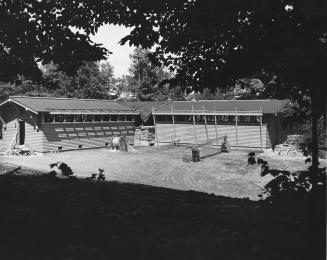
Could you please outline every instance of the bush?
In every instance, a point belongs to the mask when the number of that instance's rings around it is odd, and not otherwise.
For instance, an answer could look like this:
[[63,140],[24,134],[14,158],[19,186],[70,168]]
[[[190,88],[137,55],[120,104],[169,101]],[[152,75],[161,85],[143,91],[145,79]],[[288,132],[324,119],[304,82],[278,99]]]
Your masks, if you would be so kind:
[[[264,176],[268,174],[272,175],[275,178],[265,185],[265,191],[258,196],[267,201],[271,203],[274,202],[288,201],[296,199],[296,200],[324,198],[326,191],[326,168],[320,168],[316,171],[312,170],[311,166],[305,171],[300,171],[292,172],[284,170],[278,170],[269,168],[268,162],[260,158],[255,159],[255,153],[249,153],[248,164],[252,165],[258,163],[261,167],[261,176]],[[304,162],[311,162],[310,157]]]

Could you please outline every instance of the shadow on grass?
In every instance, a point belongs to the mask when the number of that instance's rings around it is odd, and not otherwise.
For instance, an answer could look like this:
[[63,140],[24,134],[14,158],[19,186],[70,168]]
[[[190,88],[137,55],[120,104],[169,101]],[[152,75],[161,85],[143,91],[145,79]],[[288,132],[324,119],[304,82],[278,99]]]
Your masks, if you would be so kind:
[[246,199],[236,199],[211,195],[189,191],[182,191],[132,184],[123,184],[115,182],[94,182],[76,179],[68,180],[43,175],[35,176],[21,176],[9,174],[0,176],[0,203],[1,207],[0,222],[1,226],[0,239],[0,259],[207,259],[324,259],[324,242],[323,233],[318,233],[325,228],[316,224],[317,228],[307,222],[312,220],[305,209],[297,210],[288,206],[278,207],[250,201]]

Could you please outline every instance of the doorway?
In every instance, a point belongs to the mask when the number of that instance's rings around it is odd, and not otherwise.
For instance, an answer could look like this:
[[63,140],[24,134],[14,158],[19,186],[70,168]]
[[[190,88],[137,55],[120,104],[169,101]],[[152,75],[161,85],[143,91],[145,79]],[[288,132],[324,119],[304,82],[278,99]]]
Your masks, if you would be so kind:
[[17,144],[20,145],[24,145],[25,143],[25,121],[19,121],[18,124],[19,122],[18,135]]

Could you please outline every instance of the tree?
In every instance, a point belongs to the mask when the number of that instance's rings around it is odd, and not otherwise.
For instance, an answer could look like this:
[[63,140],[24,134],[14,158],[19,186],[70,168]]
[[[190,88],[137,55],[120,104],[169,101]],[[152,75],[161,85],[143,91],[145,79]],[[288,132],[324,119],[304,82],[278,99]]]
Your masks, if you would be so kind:
[[[252,76],[261,72],[270,76],[279,91],[278,98],[290,97],[303,107],[307,101],[306,97],[310,97],[310,102],[312,123],[313,159],[312,166],[317,169],[318,163],[317,130],[317,120],[320,115],[325,115],[326,103],[326,71],[327,51],[327,13],[326,2],[318,0],[308,2],[303,0],[293,1],[269,1],[263,0],[243,1],[239,0],[233,1],[226,0],[218,1],[205,0],[199,1],[165,1],[165,6],[154,7],[146,14],[147,22],[142,26],[137,27],[122,42],[129,40],[131,44],[156,45],[155,55],[163,65],[174,67],[177,71],[177,78],[182,82],[184,86],[193,85],[195,89],[202,89],[208,87],[212,89],[233,86],[238,79]],[[143,9],[139,3],[139,10]]]
[[59,69],[57,65],[52,64],[48,64],[43,67],[43,74],[41,83],[43,90],[53,96],[65,97],[88,98],[104,99],[109,97],[108,94],[113,85],[113,68],[108,61],[102,65],[94,62],[85,62],[77,71],[76,76],[69,76],[64,72]]
[[101,63],[97,66],[99,66],[99,75],[101,83],[106,86],[106,88],[110,89],[114,81],[114,69],[112,65],[107,61],[108,62]]
[[136,48],[130,56],[131,60],[131,65],[129,71],[131,79],[130,84],[130,88],[137,92],[140,100],[156,100],[156,94],[158,91],[158,87],[160,83],[164,80],[171,78],[171,73],[167,72],[162,68],[154,65],[149,59],[149,55],[150,51],[145,49],[140,48]]
[[[108,54],[107,50],[99,45],[92,42],[89,37],[90,33],[94,32],[101,23],[92,16],[92,10],[86,11],[90,4],[86,1],[44,1],[0,0],[0,7],[0,79],[5,80],[11,80],[15,78],[17,73],[38,79],[41,75],[36,62],[50,63],[52,61],[65,71],[71,73],[81,66],[84,61],[90,61],[99,60],[103,58]],[[76,32],[72,31],[73,26],[81,30]],[[103,3],[98,3],[99,8]],[[83,29],[85,33],[81,33]]]

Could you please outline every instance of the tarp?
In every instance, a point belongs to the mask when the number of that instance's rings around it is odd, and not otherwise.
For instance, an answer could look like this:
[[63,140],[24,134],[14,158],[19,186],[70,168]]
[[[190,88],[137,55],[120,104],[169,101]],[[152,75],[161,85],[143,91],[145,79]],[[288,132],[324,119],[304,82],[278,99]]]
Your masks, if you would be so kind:
[[168,102],[169,101],[152,101],[140,102],[126,101],[122,101],[118,103],[120,103],[133,109],[139,111],[142,122],[147,122],[150,118],[152,115],[152,109],[155,109]]

